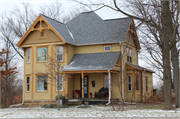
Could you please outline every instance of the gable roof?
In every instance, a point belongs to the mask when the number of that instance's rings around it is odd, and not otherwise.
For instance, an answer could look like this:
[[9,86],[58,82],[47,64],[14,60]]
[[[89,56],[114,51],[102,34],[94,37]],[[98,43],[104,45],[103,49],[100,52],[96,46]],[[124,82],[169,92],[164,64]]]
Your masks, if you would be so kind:
[[[82,45],[99,44],[118,43],[124,41],[129,28],[132,20],[133,19],[129,17],[127,18],[121,18],[117,19],[105,20],[101,19],[95,12],[84,12],[86,13],[82,13],[70,21],[68,23],[64,24],[56,20],[50,18],[44,15],[40,14],[40,16],[36,19],[40,18],[44,20],[45,20],[45,22],[49,24],[51,29],[52,30],[58,35],[63,42],[68,43],[74,45]],[[29,31],[29,29],[26,33],[18,43],[17,46],[19,47],[27,35],[29,33],[34,30]],[[31,27],[36,25],[37,21],[38,20],[36,20]]]
[[61,68],[63,69],[60,70],[65,71],[73,71],[90,70],[112,70],[117,61],[120,54],[120,52],[106,52],[102,53],[95,53],[79,54],[75,54],[69,63],[69,64]]
[[66,42],[71,44],[75,44],[75,40],[71,37],[70,33],[67,28],[66,25],[56,20],[50,18],[42,14],[41,14],[46,21],[58,32],[58,34],[62,36],[65,41]]

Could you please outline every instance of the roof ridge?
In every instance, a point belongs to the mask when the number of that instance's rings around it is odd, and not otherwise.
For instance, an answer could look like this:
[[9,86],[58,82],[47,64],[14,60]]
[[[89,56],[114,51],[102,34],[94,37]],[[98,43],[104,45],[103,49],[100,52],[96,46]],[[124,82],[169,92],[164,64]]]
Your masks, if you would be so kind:
[[61,22],[50,17],[40,13],[40,15],[44,16],[50,19],[60,23],[65,25],[65,24]]
[[104,21],[117,20],[124,19],[128,19],[132,17],[126,17],[124,18],[117,18],[109,19],[105,19]]
[[86,12],[82,12],[72,19],[65,24],[68,24],[69,23],[80,16],[80,15],[84,14],[93,13],[97,15],[102,21],[104,21],[98,14],[93,11],[88,11]]

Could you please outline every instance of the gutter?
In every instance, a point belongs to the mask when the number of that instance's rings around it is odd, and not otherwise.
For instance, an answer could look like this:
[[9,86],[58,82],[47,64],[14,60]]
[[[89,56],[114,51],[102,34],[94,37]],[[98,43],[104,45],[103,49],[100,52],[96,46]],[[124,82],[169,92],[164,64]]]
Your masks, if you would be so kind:
[[122,98],[124,101],[124,83],[123,76],[124,78],[123,73],[123,46],[121,40],[119,43],[121,47],[121,55],[122,67],[121,65],[122,73]]
[[111,94],[111,81],[110,70],[108,70],[108,74],[109,82],[109,99],[107,104],[105,105],[109,105],[110,104]]

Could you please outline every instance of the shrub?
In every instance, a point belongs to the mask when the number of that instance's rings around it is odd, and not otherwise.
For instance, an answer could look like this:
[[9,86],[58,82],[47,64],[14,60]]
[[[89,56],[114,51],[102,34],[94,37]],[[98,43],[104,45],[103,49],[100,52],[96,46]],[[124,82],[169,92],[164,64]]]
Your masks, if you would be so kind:
[[[65,96],[62,95],[62,93],[59,94],[59,99],[65,99]],[[58,99],[58,94],[55,98],[56,102]]]
[[83,106],[79,106],[76,108],[90,108],[92,106],[84,105]]
[[[58,106],[54,104],[46,104],[41,107],[43,108],[58,108]],[[69,108],[69,106],[67,105],[64,105],[60,106],[60,108]]]
[[85,97],[80,99],[83,101],[86,101],[91,100],[89,98]]

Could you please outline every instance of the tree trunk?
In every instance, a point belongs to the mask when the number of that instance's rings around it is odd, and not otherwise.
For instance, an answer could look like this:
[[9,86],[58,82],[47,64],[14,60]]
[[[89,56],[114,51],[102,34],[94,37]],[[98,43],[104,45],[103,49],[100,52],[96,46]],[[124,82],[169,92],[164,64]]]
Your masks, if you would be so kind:
[[173,79],[174,83],[175,97],[175,107],[178,108],[179,106],[179,63],[178,54],[177,50],[176,45],[174,45],[171,50],[171,57],[173,69]]
[[58,77],[58,110],[60,110],[60,103],[59,90],[59,74],[57,75]]
[[171,84],[171,75],[170,58],[170,46],[169,44],[170,40],[169,35],[170,37],[169,30],[169,23],[170,23],[168,18],[170,17],[168,15],[170,14],[169,5],[169,1],[162,1],[162,30],[163,44],[162,48],[163,56],[163,68],[164,72],[163,72],[164,88],[165,86],[164,90],[165,104],[165,105],[164,109],[171,110],[169,109],[173,109],[172,104],[171,87],[172,87]]

